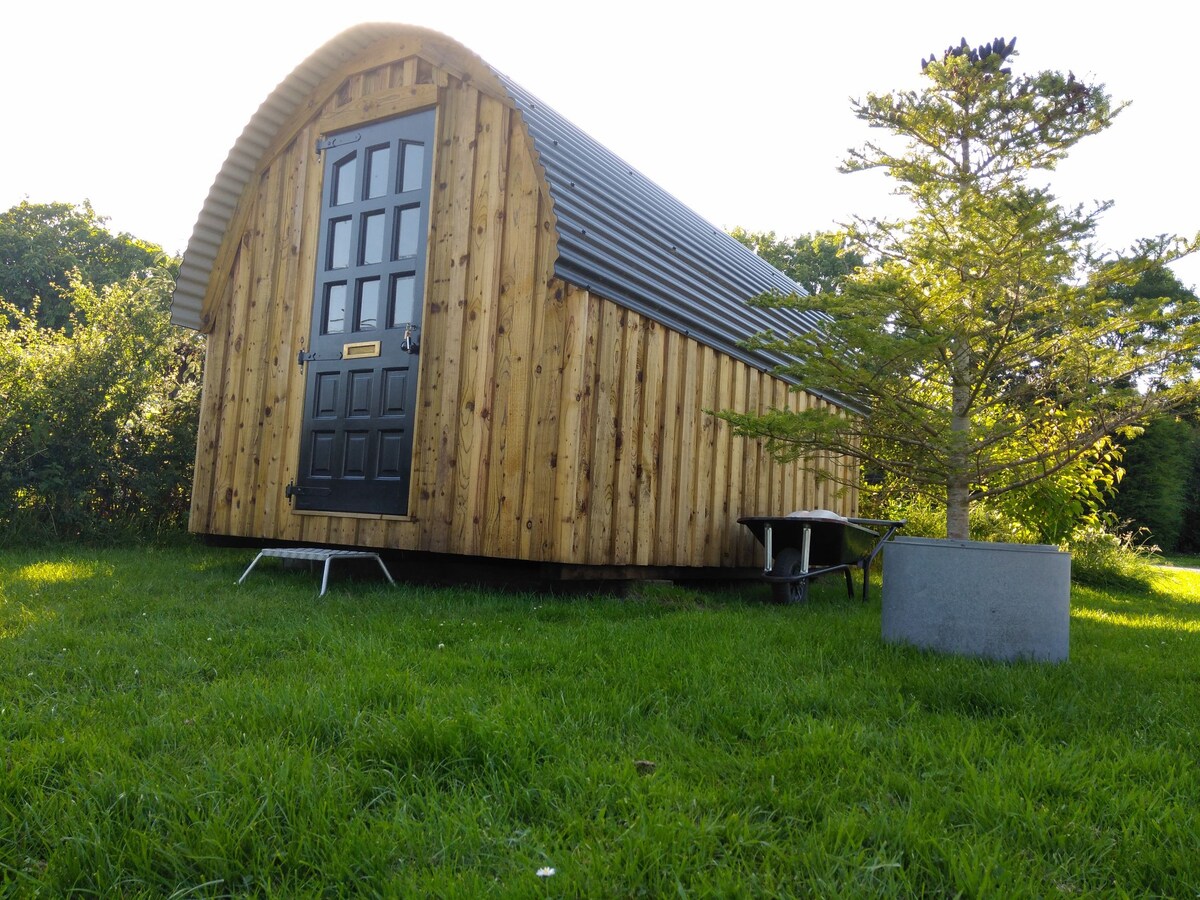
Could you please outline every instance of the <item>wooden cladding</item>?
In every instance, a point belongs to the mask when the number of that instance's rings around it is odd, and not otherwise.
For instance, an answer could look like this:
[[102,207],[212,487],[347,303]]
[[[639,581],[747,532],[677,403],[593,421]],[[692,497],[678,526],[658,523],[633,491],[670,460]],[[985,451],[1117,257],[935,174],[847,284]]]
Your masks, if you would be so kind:
[[[415,55],[386,62],[383,49],[373,49],[325,85],[272,146],[240,201],[205,297],[205,320],[211,323],[191,522],[193,532],[267,539],[418,550],[577,564],[672,566],[750,566],[761,554],[737,517],[820,507],[853,513],[857,498],[803,465],[774,463],[758,443],[736,437],[706,409],[749,410],[822,403],[751,367],[552,275],[556,240],[552,204],[519,117],[500,91]],[[437,129],[409,515],[401,517],[293,512],[284,491],[296,475],[305,380],[295,358],[309,332],[321,171],[314,149],[318,136],[370,117],[403,113],[437,100]],[[826,472],[847,463],[826,460]]]

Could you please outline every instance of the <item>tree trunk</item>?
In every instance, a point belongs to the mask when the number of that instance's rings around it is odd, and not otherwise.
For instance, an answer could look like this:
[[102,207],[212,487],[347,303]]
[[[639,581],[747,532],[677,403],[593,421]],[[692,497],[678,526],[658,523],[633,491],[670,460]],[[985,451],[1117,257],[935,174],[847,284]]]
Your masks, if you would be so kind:
[[952,387],[951,408],[951,430],[952,448],[948,458],[947,493],[947,537],[951,539],[968,540],[969,536],[970,481],[966,448],[969,439],[970,421],[970,349],[962,348],[957,351],[952,362],[954,375]]
[[[952,449],[948,459],[947,492],[947,538],[965,540],[969,539],[969,518],[970,486],[968,476],[966,448],[970,426],[970,393],[971,357],[969,341],[965,339],[955,349],[951,364],[951,431]],[[958,169],[964,184],[971,174],[971,134],[964,130],[960,133]],[[970,290],[973,278],[963,264],[958,273],[964,287]],[[973,110],[969,94],[962,94],[960,101],[963,112],[970,114]],[[961,201],[955,217],[960,221],[963,211]]]
[[969,539],[969,520],[970,488],[968,480],[965,476],[954,475],[947,479],[947,510],[946,514],[947,538],[965,540]]

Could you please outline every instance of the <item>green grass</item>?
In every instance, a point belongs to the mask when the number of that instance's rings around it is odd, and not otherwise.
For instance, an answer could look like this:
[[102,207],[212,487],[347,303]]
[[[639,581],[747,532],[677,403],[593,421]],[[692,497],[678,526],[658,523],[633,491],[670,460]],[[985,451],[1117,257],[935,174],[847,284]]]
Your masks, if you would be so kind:
[[1001,665],[935,656],[881,644],[879,605],[846,601],[837,582],[820,585],[806,608],[758,603],[766,588],[716,594],[653,586],[634,598],[563,598],[404,587],[335,578],[326,599],[317,600],[318,577],[264,562],[244,585],[234,588],[248,552],[185,550],[0,552],[0,893],[128,897],[499,896],[1195,896],[1200,890],[1200,750],[1200,574],[1163,572],[1150,595],[1075,589],[1070,663]]
[[1192,554],[1171,553],[1160,555],[1159,560],[1163,565],[1181,567],[1196,568],[1200,568],[1200,555]]

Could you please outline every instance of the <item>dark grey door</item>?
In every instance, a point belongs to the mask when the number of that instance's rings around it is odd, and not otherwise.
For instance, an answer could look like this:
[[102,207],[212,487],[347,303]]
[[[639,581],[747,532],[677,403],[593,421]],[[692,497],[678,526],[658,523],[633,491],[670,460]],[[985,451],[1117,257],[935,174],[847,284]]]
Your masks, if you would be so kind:
[[301,355],[306,371],[306,399],[295,504],[300,509],[405,515],[411,477],[413,430],[433,150],[434,110],[427,110],[331,135],[321,142],[324,165],[319,239],[310,340]]

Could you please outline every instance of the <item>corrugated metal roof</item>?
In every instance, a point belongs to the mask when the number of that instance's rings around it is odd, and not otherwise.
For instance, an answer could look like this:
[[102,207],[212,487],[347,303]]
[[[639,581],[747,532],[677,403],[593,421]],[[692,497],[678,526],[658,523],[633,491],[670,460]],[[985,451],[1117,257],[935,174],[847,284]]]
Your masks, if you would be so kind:
[[185,254],[172,306],[173,323],[200,328],[202,302],[215,257],[243,189],[282,126],[318,83],[349,58],[379,38],[414,34],[438,39],[490,70],[520,112],[547,178],[558,229],[556,275],[766,371],[785,358],[740,347],[739,342],[760,331],[807,332],[819,325],[819,314],[799,310],[757,309],[746,304],[750,298],[769,291],[804,294],[803,288],[679,201],[507,77],[493,69],[452,40],[423,29],[378,24],[357,26],[339,35],[307,59],[265,101],[237,141],[210,192]]
[[496,73],[521,112],[545,171],[557,221],[559,255],[555,269],[557,276],[623,305],[724,352],[767,370],[785,358],[740,347],[739,342],[761,331],[808,332],[819,325],[818,313],[789,309],[762,309],[748,306],[749,298],[768,292],[805,294],[804,289],[723,231],[714,226],[506,76]]

